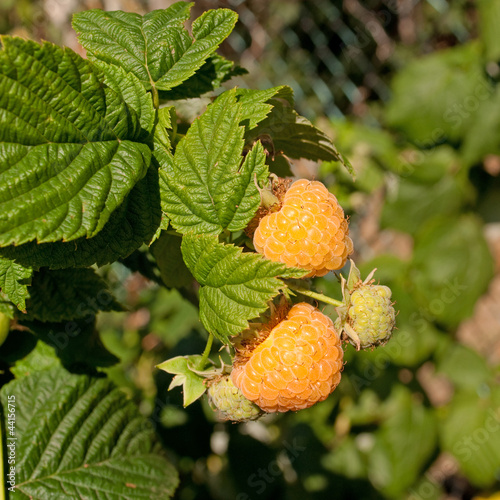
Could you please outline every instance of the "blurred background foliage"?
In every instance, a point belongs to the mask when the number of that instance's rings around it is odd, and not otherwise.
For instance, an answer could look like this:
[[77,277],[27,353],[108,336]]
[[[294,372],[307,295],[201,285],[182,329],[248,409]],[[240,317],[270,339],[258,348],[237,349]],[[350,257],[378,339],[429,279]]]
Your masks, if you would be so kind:
[[[327,401],[297,414],[270,415],[257,422],[237,425],[216,422],[205,400],[183,409],[180,391],[166,391],[171,377],[154,366],[168,357],[201,352],[206,339],[194,306],[176,291],[160,285],[162,275],[168,283],[168,268],[146,277],[132,271],[151,261],[146,253],[102,269],[129,312],[100,314],[102,343],[121,360],[106,371],[153,421],[181,475],[179,500],[330,499],[461,499],[498,498],[500,487],[500,78],[500,2],[496,0],[368,0],[312,0],[304,3],[296,0],[204,1],[195,2],[194,15],[210,8],[227,7],[239,12],[240,22],[220,52],[245,67],[250,73],[225,84],[261,88],[288,83],[295,91],[298,111],[331,135],[358,172],[355,183],[336,163],[295,162],[294,174],[323,180],[347,210],[356,251],[354,258],[364,274],[377,267],[376,279],[392,288],[398,311],[396,334],[387,345],[372,352],[355,353],[349,345],[346,350],[346,365],[340,386]],[[171,4],[160,0],[2,0],[0,7],[0,32],[56,42],[83,53],[69,24],[74,11],[92,8],[145,12]],[[40,344],[23,363],[51,367],[50,348]],[[317,288],[339,299],[340,288],[334,275],[316,281]]]

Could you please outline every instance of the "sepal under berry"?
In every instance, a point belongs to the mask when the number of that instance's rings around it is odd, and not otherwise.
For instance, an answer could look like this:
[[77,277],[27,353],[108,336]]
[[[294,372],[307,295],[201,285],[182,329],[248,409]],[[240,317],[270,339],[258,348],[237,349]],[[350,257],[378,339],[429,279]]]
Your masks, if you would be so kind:
[[376,347],[384,344],[391,338],[395,323],[395,312],[391,298],[392,293],[389,287],[382,285],[375,285],[373,279],[374,269],[363,282],[359,270],[351,259],[351,269],[347,280],[341,275],[341,282],[343,298],[343,306],[337,307],[338,318],[335,325],[341,333],[343,340],[348,340],[357,350]]
[[168,390],[172,389],[179,386],[183,389],[183,404],[185,408],[202,396],[206,392],[205,378],[213,373],[217,370],[212,367],[208,369],[200,370],[199,365],[200,360],[202,360],[202,356],[198,355],[190,355],[188,356],[178,356],[167,360],[156,366],[157,368],[174,375]]
[[211,380],[207,381],[208,390],[207,392],[209,405],[217,414],[218,419],[223,421],[244,422],[258,419],[263,413],[259,407],[246,398],[243,394],[233,383],[229,375],[222,375]]

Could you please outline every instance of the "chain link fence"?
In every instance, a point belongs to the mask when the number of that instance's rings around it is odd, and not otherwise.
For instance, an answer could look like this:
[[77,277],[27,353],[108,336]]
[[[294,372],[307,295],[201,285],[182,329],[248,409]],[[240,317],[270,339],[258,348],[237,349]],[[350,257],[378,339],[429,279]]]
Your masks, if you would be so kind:
[[[249,86],[257,88],[286,84],[294,89],[298,112],[313,120],[320,116],[341,117],[347,114],[364,116],[369,102],[387,100],[390,94],[388,85],[392,72],[414,54],[421,54],[466,41],[476,31],[476,11],[474,2],[435,0],[309,0],[196,0],[193,10],[196,17],[208,9],[226,7],[239,13],[239,22],[235,30],[221,48],[222,53],[248,70],[249,74],[231,81],[229,85]],[[66,45],[81,52],[71,25],[71,16],[76,11],[93,8],[134,11],[142,14],[154,9],[165,8],[174,3],[168,0],[3,0],[0,4],[0,32],[28,37],[38,40],[45,39]]]

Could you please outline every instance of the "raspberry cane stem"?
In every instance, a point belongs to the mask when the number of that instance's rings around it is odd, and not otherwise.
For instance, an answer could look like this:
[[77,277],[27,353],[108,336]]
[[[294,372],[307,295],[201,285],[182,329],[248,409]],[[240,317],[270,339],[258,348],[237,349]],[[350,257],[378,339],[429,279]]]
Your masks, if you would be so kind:
[[199,363],[197,367],[198,370],[202,371],[205,367],[209,355],[212,347],[214,337],[212,333],[209,333],[209,337],[208,337],[206,346]]
[[296,292],[301,294],[312,298],[322,302],[336,306],[336,307],[345,305],[342,302],[317,292],[312,291],[294,284],[287,283],[288,288]]

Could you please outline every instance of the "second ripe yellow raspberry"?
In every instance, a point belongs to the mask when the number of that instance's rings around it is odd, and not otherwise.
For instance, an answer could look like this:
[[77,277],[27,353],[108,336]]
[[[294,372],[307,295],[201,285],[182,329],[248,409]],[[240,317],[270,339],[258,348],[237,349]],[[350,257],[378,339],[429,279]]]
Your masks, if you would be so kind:
[[237,352],[233,365],[231,376],[234,385],[240,389],[244,396],[266,412],[278,412],[295,411],[308,408],[318,402],[325,400],[340,382],[343,365],[343,354],[340,338],[335,329],[331,319],[312,306],[306,303],[300,303],[293,306],[288,312],[286,318],[278,322],[269,333],[265,327],[260,331],[255,344],[250,343]]
[[270,260],[282,262],[292,266],[310,270],[306,277],[323,276],[330,271],[342,268],[353,249],[352,241],[349,236],[348,224],[342,208],[333,194],[331,194],[321,182],[302,179],[293,183],[284,196],[281,209],[262,218],[255,232],[253,241],[256,250]]

